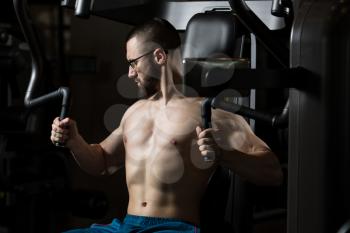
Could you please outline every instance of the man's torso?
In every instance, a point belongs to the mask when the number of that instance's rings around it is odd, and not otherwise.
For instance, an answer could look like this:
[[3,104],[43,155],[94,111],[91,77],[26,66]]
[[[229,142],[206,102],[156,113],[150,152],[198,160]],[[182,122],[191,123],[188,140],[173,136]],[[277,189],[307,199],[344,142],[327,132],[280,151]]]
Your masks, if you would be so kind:
[[128,213],[138,215],[179,218],[198,224],[198,215],[200,200],[215,166],[211,163],[205,162],[199,152],[197,144],[196,126],[201,126],[200,100],[196,99],[183,98],[173,100],[165,107],[161,105],[160,101],[143,101],[132,108],[125,120],[123,130],[123,138],[126,151],[126,175],[129,192],[129,200]]

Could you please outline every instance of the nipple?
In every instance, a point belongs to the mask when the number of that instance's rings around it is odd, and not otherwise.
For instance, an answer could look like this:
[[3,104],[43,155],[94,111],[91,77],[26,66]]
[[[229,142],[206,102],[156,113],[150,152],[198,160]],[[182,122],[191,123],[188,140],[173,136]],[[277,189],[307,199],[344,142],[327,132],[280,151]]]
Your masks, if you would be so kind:
[[145,207],[147,206],[147,202],[142,202],[142,206]]
[[174,139],[172,139],[171,142],[171,144],[176,145],[177,145],[177,141]]
[[123,138],[125,145],[127,142],[127,138],[125,137]]

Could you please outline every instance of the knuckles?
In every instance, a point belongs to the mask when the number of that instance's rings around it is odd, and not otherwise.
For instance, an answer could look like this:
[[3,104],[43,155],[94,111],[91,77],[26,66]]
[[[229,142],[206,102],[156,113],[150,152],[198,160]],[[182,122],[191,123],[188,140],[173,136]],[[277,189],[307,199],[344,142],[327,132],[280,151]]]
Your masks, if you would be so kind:
[[58,116],[53,120],[52,125],[52,127],[50,139],[52,142],[53,143],[58,143],[56,142],[62,143],[66,142],[69,137],[70,133],[69,127],[70,125],[74,125],[75,123],[74,121],[68,118],[66,118],[60,121]]

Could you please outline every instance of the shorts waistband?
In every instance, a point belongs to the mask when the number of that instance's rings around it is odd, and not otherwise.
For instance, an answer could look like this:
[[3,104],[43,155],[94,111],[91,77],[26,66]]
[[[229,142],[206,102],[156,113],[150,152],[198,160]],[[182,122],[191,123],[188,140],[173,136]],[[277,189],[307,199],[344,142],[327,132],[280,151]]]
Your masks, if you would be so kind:
[[127,214],[124,219],[124,223],[135,224],[135,225],[146,226],[158,224],[171,223],[179,222],[190,225],[194,226],[196,225],[191,223],[180,219],[172,218],[155,217],[143,216],[133,215]]

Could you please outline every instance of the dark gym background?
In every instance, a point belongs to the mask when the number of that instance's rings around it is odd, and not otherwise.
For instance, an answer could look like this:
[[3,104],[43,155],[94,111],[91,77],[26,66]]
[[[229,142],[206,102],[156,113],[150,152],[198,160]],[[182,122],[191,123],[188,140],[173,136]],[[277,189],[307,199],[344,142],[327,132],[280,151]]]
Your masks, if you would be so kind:
[[[248,26],[244,56],[251,60],[253,37],[249,37],[250,32],[258,37],[256,49],[256,70],[247,73],[256,88],[254,81],[264,80],[256,90],[255,107],[257,111],[277,116],[283,111],[285,104],[289,98],[289,125],[282,127],[274,127],[256,119],[254,127],[256,134],[266,141],[279,158],[285,175],[283,184],[278,187],[257,187],[240,181],[222,171],[218,176],[219,183],[213,185],[208,193],[218,197],[209,204],[221,208],[221,213],[209,212],[203,213],[203,219],[225,218],[225,232],[324,233],[334,232],[341,233],[349,232],[349,178],[349,103],[348,99],[349,79],[349,2],[341,0],[273,0],[272,4],[281,4],[283,11],[265,12],[269,17],[272,13],[285,20],[284,28],[267,31],[261,30],[239,5],[232,7]],[[26,42],[16,17],[12,0],[5,0],[0,3],[0,232],[9,233],[54,233],[77,227],[86,227],[93,223],[109,223],[113,217],[121,218],[125,215],[128,199],[123,168],[111,176],[93,177],[82,172],[66,149],[52,145],[49,138],[52,120],[60,114],[60,100],[30,110],[23,105],[31,71],[30,47]],[[93,12],[86,20],[74,16],[74,6],[61,7],[72,0],[28,0],[28,10],[43,53],[43,74],[34,95],[38,96],[54,91],[64,85],[71,89],[71,103],[69,116],[77,121],[80,134],[90,143],[100,142],[116,127],[125,109],[138,99],[136,86],[127,77],[128,68],[125,57],[124,39],[133,24],[161,12],[154,12],[159,1],[127,1],[133,6],[121,6],[118,14],[111,10]],[[183,2],[199,4],[193,1],[163,1],[179,3]],[[222,3],[229,5],[224,1],[206,1]],[[214,11],[227,11],[226,7]],[[184,28],[180,32],[184,39]],[[229,4],[240,2],[236,0]]]

